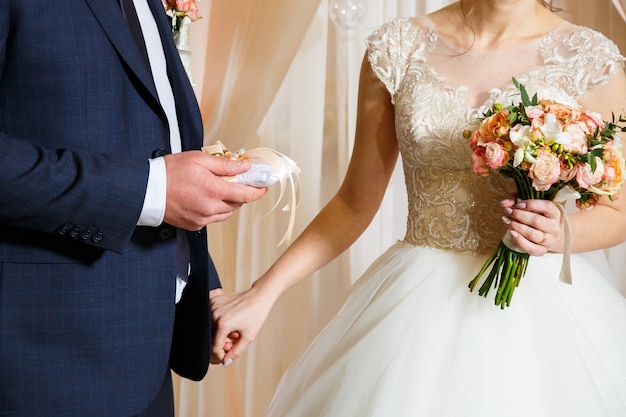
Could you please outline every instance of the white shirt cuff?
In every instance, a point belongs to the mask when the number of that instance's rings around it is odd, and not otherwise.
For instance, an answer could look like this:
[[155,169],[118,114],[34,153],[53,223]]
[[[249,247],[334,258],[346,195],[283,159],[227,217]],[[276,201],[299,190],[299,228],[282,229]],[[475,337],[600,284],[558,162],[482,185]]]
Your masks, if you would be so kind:
[[140,226],[147,226],[156,227],[160,225],[163,221],[166,203],[166,169],[163,157],[157,157],[159,158],[149,159],[150,168],[146,193],[143,206],[137,225]]

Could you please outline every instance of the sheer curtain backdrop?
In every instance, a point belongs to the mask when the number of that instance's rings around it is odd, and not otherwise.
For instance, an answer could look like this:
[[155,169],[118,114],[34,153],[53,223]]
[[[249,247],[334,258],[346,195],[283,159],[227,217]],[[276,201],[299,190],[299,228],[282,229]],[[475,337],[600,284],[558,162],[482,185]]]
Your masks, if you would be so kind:
[[[204,118],[207,145],[219,139],[232,150],[262,146],[271,147],[293,158],[302,170],[302,199],[297,213],[296,236],[335,192],[346,169],[353,140],[359,67],[365,50],[364,38],[389,18],[427,13],[452,2],[448,0],[366,0],[367,14],[356,28],[348,29],[334,24],[329,18],[329,0],[198,0],[203,17],[191,26],[192,69],[195,88]],[[258,338],[245,355],[228,368],[211,366],[207,377],[198,383],[173,376],[178,417],[259,417],[263,415],[281,375],[295,357],[339,308],[348,288],[376,256],[404,234],[406,206],[401,170],[397,169],[379,212],[371,226],[350,250],[309,279],[290,290],[277,302]],[[288,215],[278,209],[266,216],[276,197],[276,190],[272,189],[264,199],[240,210],[227,222],[209,226],[209,245],[226,291],[245,290],[285,248],[276,247],[286,227]],[[560,0],[554,3],[565,9],[564,18],[598,29],[616,41],[622,52],[626,54],[626,0]],[[626,247],[622,246],[592,254],[594,261],[608,261],[614,272],[613,283],[626,294]]]

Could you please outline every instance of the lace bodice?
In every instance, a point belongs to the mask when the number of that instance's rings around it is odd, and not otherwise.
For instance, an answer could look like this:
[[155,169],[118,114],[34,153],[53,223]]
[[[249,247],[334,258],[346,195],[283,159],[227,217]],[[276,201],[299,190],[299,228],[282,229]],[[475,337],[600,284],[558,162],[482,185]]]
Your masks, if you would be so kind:
[[367,39],[368,59],[375,73],[388,89],[395,109],[395,122],[408,196],[408,217],[405,241],[413,245],[428,246],[465,253],[487,252],[495,247],[505,231],[498,202],[514,189],[512,182],[496,174],[481,178],[471,171],[471,153],[462,132],[475,124],[478,117],[496,101],[505,104],[518,100],[511,80],[514,76],[532,94],[574,105],[579,97],[604,83],[623,67],[624,59],[612,42],[598,32],[566,22],[539,39],[508,50],[478,55],[461,51],[438,35],[427,17],[414,19],[395,19],[382,26]]

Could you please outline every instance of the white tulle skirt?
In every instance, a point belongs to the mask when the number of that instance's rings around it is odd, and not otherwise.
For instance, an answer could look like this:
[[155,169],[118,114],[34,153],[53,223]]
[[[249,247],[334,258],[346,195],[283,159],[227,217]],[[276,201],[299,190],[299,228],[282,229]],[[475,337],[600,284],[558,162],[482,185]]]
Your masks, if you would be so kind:
[[515,293],[511,306],[503,310],[493,304],[493,291],[485,298],[469,291],[467,285],[483,264],[485,257],[452,253],[434,249],[413,247],[398,243],[378,258],[355,285],[342,309],[284,375],[267,414],[273,417],[508,417],[626,417],[626,301],[583,257],[572,257],[573,285],[563,284],[558,278],[563,256],[555,254],[531,258],[527,272]]

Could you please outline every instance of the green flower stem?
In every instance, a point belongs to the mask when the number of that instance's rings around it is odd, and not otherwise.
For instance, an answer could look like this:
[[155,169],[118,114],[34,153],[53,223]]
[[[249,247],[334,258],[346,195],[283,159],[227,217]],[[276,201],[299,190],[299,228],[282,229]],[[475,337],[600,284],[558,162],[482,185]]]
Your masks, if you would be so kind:
[[[481,277],[489,270],[487,277],[479,289],[479,295],[486,297],[491,288],[497,289],[495,297],[495,305],[499,305],[503,309],[510,306],[514,291],[525,274],[530,255],[518,252],[508,247],[501,241],[492,256],[487,259],[480,271],[469,284],[470,291],[474,291]],[[516,186],[518,197],[523,200],[532,199],[552,199],[557,190],[556,186],[546,191],[537,191],[532,185],[532,180],[522,171],[509,165],[507,165],[497,170],[502,174],[513,179]]]
[[480,271],[475,277],[469,284],[470,291],[473,291],[479,280],[479,279],[489,266],[499,255],[499,247],[497,251],[492,254],[491,256],[485,263]]
[[511,252],[506,252],[505,257],[506,260],[502,272],[501,282],[500,282],[495,298],[495,305],[502,305],[502,300],[507,298],[508,293],[510,290],[510,282],[514,280],[514,272],[517,268],[517,260]]
[[479,290],[479,295],[486,297],[492,286],[497,289],[495,300],[495,305],[499,305],[502,308],[510,306],[513,294],[521,279],[525,272],[529,258],[528,254],[517,252],[507,247],[504,243],[500,242],[497,249],[494,253],[484,264],[480,271],[476,276],[469,284],[470,291],[474,290],[481,276],[490,268],[488,275]]

